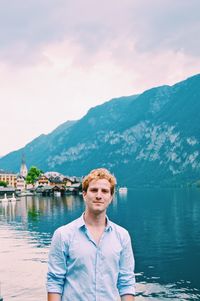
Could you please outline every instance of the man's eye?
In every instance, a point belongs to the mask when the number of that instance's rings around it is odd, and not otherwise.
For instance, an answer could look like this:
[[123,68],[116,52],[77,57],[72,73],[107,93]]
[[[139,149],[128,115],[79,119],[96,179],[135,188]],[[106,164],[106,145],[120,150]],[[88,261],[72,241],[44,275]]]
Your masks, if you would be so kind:
[[102,189],[102,192],[105,193],[109,193],[109,190],[105,189]]
[[98,190],[94,188],[89,190],[92,192],[97,192]]

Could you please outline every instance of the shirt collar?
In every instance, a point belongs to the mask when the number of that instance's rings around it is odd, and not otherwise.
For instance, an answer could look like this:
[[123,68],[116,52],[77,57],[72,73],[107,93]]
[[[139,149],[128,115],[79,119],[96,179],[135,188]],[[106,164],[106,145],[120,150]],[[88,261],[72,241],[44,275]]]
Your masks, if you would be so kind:
[[[77,226],[78,228],[82,228],[82,227],[86,228],[86,225],[84,219],[84,212],[77,220]],[[108,230],[112,230],[112,226],[111,222],[106,214],[106,218],[107,224],[105,230],[108,231]]]
[[80,228],[84,226],[85,228],[85,222],[83,217],[84,213],[77,219],[77,227]]

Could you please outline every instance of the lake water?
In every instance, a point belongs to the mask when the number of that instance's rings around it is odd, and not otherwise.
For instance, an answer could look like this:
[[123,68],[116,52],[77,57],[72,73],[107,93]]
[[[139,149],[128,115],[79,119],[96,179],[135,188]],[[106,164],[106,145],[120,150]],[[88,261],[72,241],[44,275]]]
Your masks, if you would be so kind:
[[[121,195],[117,194],[108,211],[110,219],[126,228],[131,236],[136,262],[137,300],[200,300],[200,190],[196,189],[156,190],[129,190],[127,195]],[[1,293],[5,301],[38,301],[46,300],[45,279],[46,275],[48,250],[52,235],[56,228],[71,221],[80,216],[85,207],[81,196],[67,196],[60,198],[36,197],[24,197],[15,203],[0,203],[0,271]]]

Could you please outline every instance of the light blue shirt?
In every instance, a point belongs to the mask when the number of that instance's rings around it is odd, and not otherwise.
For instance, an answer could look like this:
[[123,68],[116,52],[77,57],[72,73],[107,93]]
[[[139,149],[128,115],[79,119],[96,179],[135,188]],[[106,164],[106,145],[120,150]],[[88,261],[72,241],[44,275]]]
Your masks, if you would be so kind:
[[53,236],[49,256],[47,279],[47,291],[62,294],[61,301],[116,301],[118,297],[127,294],[135,295],[134,259],[132,250],[130,237],[128,231],[112,222],[107,217],[107,225],[98,245],[93,240],[86,226],[82,215],[81,217],[68,224],[57,229]]

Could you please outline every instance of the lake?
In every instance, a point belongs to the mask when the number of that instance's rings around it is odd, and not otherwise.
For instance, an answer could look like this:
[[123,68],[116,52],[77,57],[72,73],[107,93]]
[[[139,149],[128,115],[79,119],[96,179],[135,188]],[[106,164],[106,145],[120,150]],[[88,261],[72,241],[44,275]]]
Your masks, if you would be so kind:
[[[199,275],[200,263],[200,189],[158,189],[154,190],[148,189],[129,190],[127,194],[122,195],[116,194],[115,198],[108,210],[109,218],[127,229],[131,235],[136,263],[137,296],[135,300],[200,300],[200,279]],[[80,216],[84,209],[84,203],[81,196],[74,196],[70,195],[63,197],[24,197],[15,203],[0,203],[0,272],[1,294],[5,301],[35,301],[46,300],[45,280],[47,267],[47,259],[50,241],[53,233],[56,228],[71,221]]]

